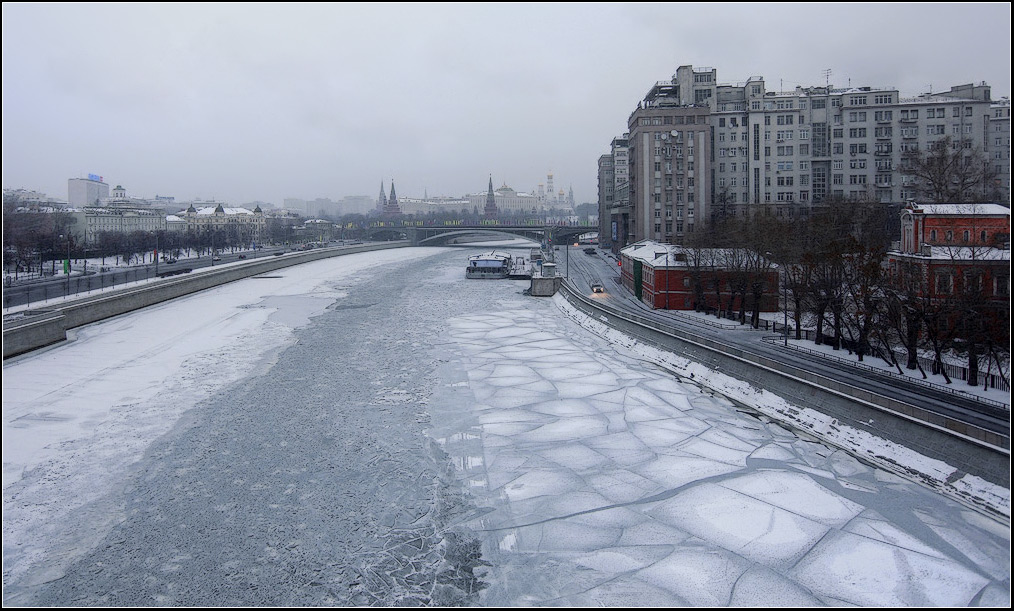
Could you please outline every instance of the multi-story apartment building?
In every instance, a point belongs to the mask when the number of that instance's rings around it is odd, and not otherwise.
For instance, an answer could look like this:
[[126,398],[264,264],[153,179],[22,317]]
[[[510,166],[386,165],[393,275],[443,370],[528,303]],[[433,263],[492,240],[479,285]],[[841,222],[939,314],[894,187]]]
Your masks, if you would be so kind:
[[999,101],[991,104],[992,115],[990,119],[988,139],[989,147],[988,161],[992,166],[995,186],[998,193],[997,201],[1010,202],[1010,99],[1005,97]]
[[632,219],[629,196],[629,133],[624,133],[622,137],[614,138],[611,143],[611,155],[613,167],[612,204],[607,216],[609,224],[607,231],[608,241],[614,253],[618,253],[621,248],[626,245],[631,237],[632,225]]
[[694,226],[707,221],[711,199],[711,186],[708,173],[712,144],[710,122],[711,111],[707,104],[685,102],[679,95],[679,88],[672,83],[660,82],[655,85],[628,120],[628,185],[632,224],[632,242],[648,239],[670,243],[682,243],[685,235],[694,231]]
[[[1009,201],[1009,102],[992,103],[987,84],[957,86],[941,93],[902,98],[897,89],[866,87],[800,87],[788,92],[768,92],[763,77],[755,76],[740,84],[718,84],[716,69],[680,66],[671,80],[656,83],[630,116],[630,203],[634,220],[630,241],[649,239],[680,244],[694,227],[718,217],[759,211],[786,218],[808,215],[810,207],[832,197],[900,204],[918,198],[916,179],[904,172],[905,153],[929,149],[932,144],[950,137],[953,147],[982,153],[999,174],[997,196],[984,192],[983,197]],[[682,165],[673,154],[682,147]]]
[[615,169],[612,154],[600,155],[598,162],[597,182],[598,190],[599,236],[599,246],[610,244],[610,214],[615,195]]

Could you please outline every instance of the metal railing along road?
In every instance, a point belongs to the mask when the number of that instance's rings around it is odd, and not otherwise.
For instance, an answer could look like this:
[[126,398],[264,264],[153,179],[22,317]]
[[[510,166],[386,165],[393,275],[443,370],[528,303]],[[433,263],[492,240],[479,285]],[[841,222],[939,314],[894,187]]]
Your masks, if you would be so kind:
[[[868,365],[855,360],[845,358],[789,343],[788,349],[815,356],[822,359],[835,362],[885,378],[909,384],[916,384],[932,390],[938,392],[964,398],[999,410],[994,414],[998,417],[1010,417],[1010,404],[1005,404],[1001,402],[959,391],[923,380]],[[779,347],[785,338],[779,334],[778,336],[763,336],[762,340]]]

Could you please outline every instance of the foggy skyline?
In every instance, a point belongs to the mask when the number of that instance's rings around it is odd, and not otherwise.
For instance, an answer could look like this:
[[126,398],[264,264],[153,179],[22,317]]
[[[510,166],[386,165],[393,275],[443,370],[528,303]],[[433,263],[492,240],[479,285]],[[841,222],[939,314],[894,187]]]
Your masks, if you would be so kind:
[[399,197],[455,196],[484,191],[488,180],[530,192],[553,172],[556,191],[573,188],[576,203],[596,201],[597,159],[626,128],[627,118],[655,81],[670,79],[679,65],[716,68],[720,84],[762,76],[769,91],[823,84],[827,68],[832,86],[896,87],[904,98],[985,80],[996,100],[1010,95],[1010,4],[506,4],[264,5],[36,4],[3,4],[3,187],[35,190],[64,201],[68,179],[95,173],[137,197],[173,196],[179,201],[208,198],[235,204],[376,194],[394,180]]

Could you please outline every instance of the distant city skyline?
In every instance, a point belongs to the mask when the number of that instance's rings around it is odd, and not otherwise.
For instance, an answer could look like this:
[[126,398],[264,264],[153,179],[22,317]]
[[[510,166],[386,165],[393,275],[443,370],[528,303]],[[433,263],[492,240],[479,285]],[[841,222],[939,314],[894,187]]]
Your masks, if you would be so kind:
[[[233,203],[374,194],[381,180],[395,179],[402,194],[458,196],[483,189],[488,176],[519,190],[534,190],[549,171],[555,173],[557,190],[573,188],[576,203],[596,201],[596,160],[656,81],[669,79],[680,65],[715,66],[725,83],[762,75],[771,91],[814,85],[895,87],[905,96],[987,81],[996,100],[1010,94],[1010,4],[682,4],[398,5],[251,5],[238,12],[231,4],[3,4],[3,187],[40,191],[56,199],[66,199],[66,180],[95,173],[139,196],[170,195],[178,200],[211,199]],[[945,28],[947,44],[926,38],[939,27]]]
[[[69,177],[63,193],[52,193],[25,187],[4,186],[4,189],[19,190],[44,195],[49,199],[75,205],[72,193],[76,184],[91,181],[100,182],[108,187],[107,191],[120,187],[131,197],[152,200],[156,199],[179,202],[200,201],[218,201],[237,204],[250,203],[268,203],[282,208],[286,200],[297,200],[310,203],[315,200],[328,200],[339,202],[346,198],[355,198],[370,197],[376,200],[377,194],[370,195],[362,193],[347,193],[336,195],[320,195],[300,197],[286,196],[277,201],[271,201],[260,199],[253,199],[241,202],[231,202],[211,197],[180,198],[170,193],[149,194],[136,192],[123,183],[127,181],[111,180],[99,174],[90,173],[84,176]],[[443,193],[429,193],[427,188],[423,186],[423,193],[419,194],[411,193],[399,195],[399,199],[406,198],[424,200],[428,199],[461,198],[485,192],[486,188],[475,188],[459,194]],[[539,195],[541,186],[548,197],[548,181],[544,180],[533,187],[523,187],[506,181],[494,182],[494,189],[508,188],[533,195]],[[561,192],[566,200],[571,190],[570,184],[566,188],[554,183],[553,197],[559,198]],[[391,185],[391,180],[382,180],[384,184]],[[595,203],[593,202],[574,202],[578,203]]]

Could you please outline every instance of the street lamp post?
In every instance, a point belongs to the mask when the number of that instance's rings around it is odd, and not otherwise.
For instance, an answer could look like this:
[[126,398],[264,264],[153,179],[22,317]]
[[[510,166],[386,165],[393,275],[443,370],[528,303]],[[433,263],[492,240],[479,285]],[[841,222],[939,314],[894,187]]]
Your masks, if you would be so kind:
[[787,347],[788,332],[787,319],[787,309],[788,305],[787,296],[787,275],[786,270],[782,269],[783,299],[783,310],[784,318],[783,316],[784,334],[784,346]]
[[570,248],[569,237],[566,243],[566,272],[565,276],[569,279],[569,256]]
[[[784,263],[780,264],[776,264],[779,271],[779,276],[782,286],[783,324],[784,346],[787,347],[788,334],[787,317],[788,300],[787,299],[787,270]],[[765,252],[765,257],[773,258],[772,252]]]
[[66,235],[68,236],[60,235],[61,240],[66,237],[67,241],[67,256],[65,265],[66,283],[66,294],[69,298],[70,292],[70,249],[71,251],[70,234]]

